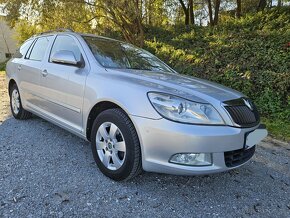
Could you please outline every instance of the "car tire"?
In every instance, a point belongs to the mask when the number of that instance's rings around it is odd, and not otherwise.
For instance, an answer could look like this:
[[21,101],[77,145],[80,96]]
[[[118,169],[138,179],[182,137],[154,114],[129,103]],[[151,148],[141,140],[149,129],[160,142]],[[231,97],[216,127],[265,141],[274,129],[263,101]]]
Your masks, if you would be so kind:
[[20,93],[16,84],[13,84],[12,88],[8,91],[10,91],[10,106],[12,114],[15,119],[23,120],[27,119],[31,117],[31,113],[25,110],[22,106],[21,100]]
[[141,149],[137,133],[133,124],[127,115],[122,109],[115,108],[113,109],[109,109],[102,112],[98,115],[93,124],[91,139],[92,152],[96,163],[103,174],[112,179],[117,181],[128,180],[136,176],[142,172]]

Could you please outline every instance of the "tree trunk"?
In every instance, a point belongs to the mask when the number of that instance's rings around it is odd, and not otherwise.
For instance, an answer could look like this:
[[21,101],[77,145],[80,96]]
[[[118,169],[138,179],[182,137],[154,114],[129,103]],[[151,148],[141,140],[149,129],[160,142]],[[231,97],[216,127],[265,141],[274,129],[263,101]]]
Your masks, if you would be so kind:
[[185,17],[185,25],[188,26],[189,24],[189,15],[188,10],[186,10]]
[[148,15],[148,23],[151,27],[152,23],[151,14],[152,10],[151,3],[150,0],[147,8],[148,13],[147,17]]
[[[136,41],[137,45],[140,45],[138,46],[143,47],[144,45],[144,31],[142,23],[142,0],[136,0],[136,7],[135,5],[136,9],[136,23],[135,23],[137,26],[137,37]],[[141,5],[140,3],[141,1]],[[140,9],[139,7],[140,5]]]
[[214,20],[213,24],[216,25],[218,24],[219,14],[220,4],[220,0],[216,0],[215,3],[215,13]]
[[212,7],[211,0],[208,0],[208,7],[209,15],[210,25],[213,25],[213,18]]
[[189,14],[189,7],[186,7],[184,2],[182,1],[184,0],[179,0],[180,3],[184,12],[185,18],[185,25],[188,26],[189,24],[189,17],[190,19]]
[[190,23],[192,25],[196,24],[195,23],[194,17],[193,6],[193,0],[189,0],[189,6],[188,11]]
[[257,11],[261,11],[264,10],[267,5],[267,1],[265,0],[260,0],[257,8]]
[[273,1],[271,0],[269,0],[269,6],[271,9],[273,5]]
[[238,18],[242,17],[241,16],[241,0],[237,0],[236,2],[237,2],[236,16]]
[[279,7],[283,6],[282,5],[282,0],[278,0],[277,5]]

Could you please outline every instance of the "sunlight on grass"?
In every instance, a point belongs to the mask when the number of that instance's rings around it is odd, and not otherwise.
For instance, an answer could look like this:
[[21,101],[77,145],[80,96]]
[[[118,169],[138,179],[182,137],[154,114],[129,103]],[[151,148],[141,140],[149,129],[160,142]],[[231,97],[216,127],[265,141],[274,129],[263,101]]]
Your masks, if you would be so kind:
[[262,123],[266,124],[267,129],[270,135],[278,139],[281,139],[290,142],[290,122],[286,122],[281,120],[275,119],[276,120],[271,120],[266,118],[262,118]]

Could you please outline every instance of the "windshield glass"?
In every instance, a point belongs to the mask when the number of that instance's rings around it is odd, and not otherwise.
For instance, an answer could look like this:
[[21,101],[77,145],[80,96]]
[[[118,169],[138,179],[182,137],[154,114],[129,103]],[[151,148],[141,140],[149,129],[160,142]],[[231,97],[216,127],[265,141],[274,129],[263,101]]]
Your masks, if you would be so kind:
[[171,72],[175,72],[166,65],[156,57],[150,53],[142,49],[136,47],[130,44],[104,38],[87,36],[82,36],[85,40],[90,48],[96,59],[101,65],[107,68],[130,69],[145,70],[154,71]]

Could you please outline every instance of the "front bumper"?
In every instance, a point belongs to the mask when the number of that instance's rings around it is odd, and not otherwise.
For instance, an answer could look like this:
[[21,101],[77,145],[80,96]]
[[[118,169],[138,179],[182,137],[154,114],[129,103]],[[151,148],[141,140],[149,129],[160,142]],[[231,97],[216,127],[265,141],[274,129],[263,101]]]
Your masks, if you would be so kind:
[[[142,164],[145,171],[171,174],[182,175],[194,175],[215,173],[224,171],[238,167],[244,164],[246,161],[239,165],[232,167],[227,167],[225,163],[225,152],[243,149],[245,146],[246,135],[259,127],[257,126],[250,128],[239,128],[227,126],[219,126],[197,125],[185,124],[174,122],[164,119],[155,120],[134,116],[130,116],[136,128],[140,140],[142,155]],[[168,162],[169,160],[175,153],[211,153],[213,164],[209,166],[187,166]],[[257,141],[262,140],[263,137]]]

